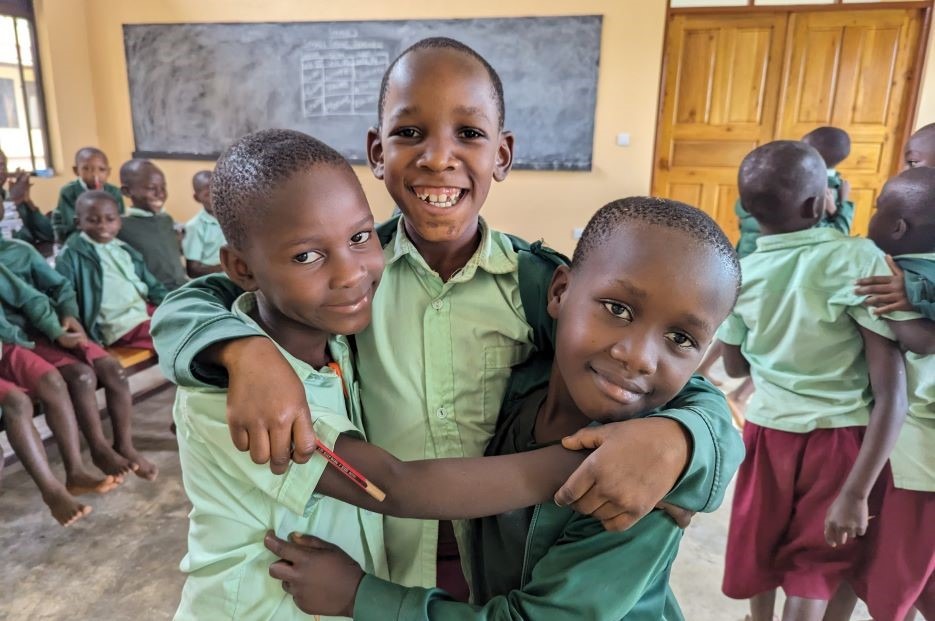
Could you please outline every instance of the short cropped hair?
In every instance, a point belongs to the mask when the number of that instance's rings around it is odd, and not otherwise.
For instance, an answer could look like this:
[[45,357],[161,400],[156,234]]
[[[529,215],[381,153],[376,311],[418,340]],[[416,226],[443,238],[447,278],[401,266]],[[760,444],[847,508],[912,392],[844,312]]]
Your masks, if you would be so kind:
[[121,165],[119,172],[119,177],[122,186],[130,186],[137,178],[142,171],[155,166],[149,159],[134,158]]
[[851,147],[851,141],[847,132],[839,128],[831,126],[824,126],[815,129],[803,136],[802,140],[817,150],[824,160],[828,168],[833,168],[849,156]]
[[242,250],[247,246],[250,228],[264,220],[271,194],[295,173],[323,165],[344,169],[352,173],[350,166],[342,155],[324,143],[302,132],[280,129],[267,129],[248,134],[236,141],[221,155],[214,172],[211,193],[213,208],[228,244]]
[[108,161],[105,153],[99,148],[92,146],[86,146],[77,150],[75,154],[74,161],[76,167],[82,159],[98,156],[102,158],[106,161]]
[[648,224],[681,231],[702,245],[712,250],[736,282],[735,299],[740,290],[741,280],[740,264],[736,251],[722,230],[712,218],[699,209],[678,201],[655,197],[637,196],[615,200],[600,208],[588,222],[577,244],[572,259],[572,269],[584,263],[595,248],[607,242],[620,227],[629,224]]
[[96,202],[101,200],[108,201],[114,205],[115,209],[119,210],[119,206],[115,198],[107,192],[102,190],[89,190],[80,194],[77,198],[75,204],[75,212],[77,216],[83,212],[85,208]]
[[738,185],[741,202],[760,224],[781,225],[790,217],[788,209],[798,209],[807,199],[822,197],[827,187],[826,164],[817,150],[801,141],[778,140],[770,142],[758,147],[745,156],[738,172]]
[[447,37],[433,37],[420,40],[405,50],[391,62],[383,76],[380,87],[378,105],[378,126],[382,127],[383,114],[390,75],[400,60],[410,53],[415,51],[429,49],[447,49],[462,53],[476,60],[483,66],[489,77],[493,91],[498,114],[498,128],[503,129],[505,117],[505,108],[503,87],[501,79],[496,71],[487,60],[472,48],[461,42]]

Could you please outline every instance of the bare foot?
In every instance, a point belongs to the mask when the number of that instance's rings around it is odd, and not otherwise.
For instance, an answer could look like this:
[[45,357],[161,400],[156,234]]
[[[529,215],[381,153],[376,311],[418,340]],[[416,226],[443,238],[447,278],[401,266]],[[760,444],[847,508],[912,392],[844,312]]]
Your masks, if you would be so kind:
[[139,468],[125,457],[121,455],[115,450],[109,446],[91,450],[92,463],[106,474],[115,477],[119,477],[122,481],[122,477]]
[[62,526],[67,527],[88,515],[92,512],[92,508],[79,502],[63,487],[61,490],[48,493],[43,495],[43,500],[50,510],[53,516]]
[[149,481],[153,481],[157,478],[159,470],[157,466],[143,457],[133,446],[127,448],[115,447],[115,450],[130,461],[131,465],[136,467],[133,470],[137,476]]
[[85,471],[66,474],[66,488],[69,493],[76,496],[91,493],[103,494],[112,490],[122,482],[122,477],[115,477],[110,475],[100,478]]

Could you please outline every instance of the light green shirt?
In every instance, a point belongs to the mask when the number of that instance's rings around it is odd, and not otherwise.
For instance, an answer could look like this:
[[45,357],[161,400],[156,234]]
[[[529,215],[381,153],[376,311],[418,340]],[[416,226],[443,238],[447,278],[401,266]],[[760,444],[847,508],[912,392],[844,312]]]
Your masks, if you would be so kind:
[[[909,405],[908,415],[890,458],[895,487],[919,491],[935,492],[935,355],[924,356],[907,351],[905,356],[906,362]],[[914,258],[935,261],[935,253],[904,255],[896,258]]]
[[[239,452],[231,441],[226,419],[226,392],[222,390],[179,388],[174,409],[184,487],[192,504],[187,553],[179,566],[187,575],[176,620],[239,619],[251,621],[309,619],[283,590],[280,582],[268,576],[269,565],[278,559],[263,546],[264,533],[272,528],[283,539],[293,532],[309,533],[340,546],[366,570],[387,577],[381,516],[313,492],[328,462],[316,453],[307,464],[291,463],[285,475],[274,475],[267,466],[254,464],[248,453]],[[341,378],[329,368],[317,370],[281,350],[305,386],[316,435],[331,449],[341,432],[362,437],[357,384],[346,339],[337,336],[329,342],[330,353],[342,369],[349,396],[345,399]],[[251,326],[259,328],[248,315],[255,307],[255,294],[245,293],[235,304],[235,313]]]
[[93,246],[100,261],[102,272],[102,286],[100,311],[97,319],[105,345],[110,345],[150,318],[146,306],[148,287],[136,274],[132,259],[123,248],[124,242],[115,239],[108,243],[97,243],[83,231],[80,236]]
[[[482,455],[494,429],[512,366],[526,359],[532,350],[532,335],[520,300],[517,256],[508,237],[481,224],[482,237],[478,249],[462,269],[445,283],[428,265],[405,234],[401,218],[395,238],[384,249],[386,268],[373,302],[373,324],[357,337],[359,374],[366,378],[361,393],[369,439],[402,460]],[[436,586],[437,522],[384,517],[384,523],[391,580],[407,586]],[[463,559],[467,559],[466,532],[462,524],[455,524]]]
[[[863,343],[857,325],[892,339],[893,335],[883,320],[874,316],[862,303],[864,298],[854,293],[857,278],[892,274],[881,251],[868,239],[848,237],[834,229],[814,228],[802,231],[759,237],[756,251],[741,260],[743,287],[735,308],[720,329],[717,337],[726,344],[739,345],[757,389],[747,408],[746,419],[760,426],[803,434],[817,428],[833,428],[867,425],[872,397]],[[896,320],[916,319],[917,313],[895,313],[885,317]]]
[[206,265],[215,266],[220,264],[219,253],[221,247],[226,243],[220,226],[216,218],[203,209],[185,224],[185,234],[182,241],[183,254],[187,260],[200,262]]
[[156,214],[150,211],[132,206],[127,209],[127,216],[148,218],[149,217],[154,217]]

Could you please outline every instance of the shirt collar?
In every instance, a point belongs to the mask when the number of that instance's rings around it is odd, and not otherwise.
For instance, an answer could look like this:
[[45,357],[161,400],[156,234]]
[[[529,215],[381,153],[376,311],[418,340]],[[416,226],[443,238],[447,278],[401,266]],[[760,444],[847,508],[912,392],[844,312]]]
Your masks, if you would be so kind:
[[922,260],[935,261],[935,251],[930,253],[915,253],[899,255],[893,258],[897,260],[904,259],[918,259]]
[[813,227],[804,230],[788,233],[768,235],[763,235],[756,240],[757,252],[764,251],[769,251],[809,245],[846,238],[844,234],[834,229],[825,227]]
[[87,185],[83,180],[81,177],[79,177],[76,179],[80,186],[84,191],[88,191],[89,189]]
[[120,240],[115,238],[109,242],[104,243],[98,242],[93,239],[83,231],[80,232],[80,237],[96,248],[109,250],[121,247],[125,243]]
[[198,215],[198,217],[213,225],[219,225],[219,223],[215,216],[209,213],[203,208],[202,208]]
[[[279,345],[251,316],[256,310],[256,294],[252,292],[244,292],[233,304],[231,311],[247,324],[267,336],[276,346],[302,382],[324,378],[331,379],[337,374],[331,368],[327,367],[316,369],[311,365],[295,357]],[[327,343],[333,359],[340,362],[346,360],[349,353],[349,347],[345,338],[340,336],[332,336]]]
[[[479,218],[479,228],[481,232],[481,239],[477,249],[465,265],[451,280],[468,280],[473,277],[477,269],[481,269],[491,274],[505,274],[516,270],[518,265],[515,253],[512,249],[509,239],[504,235],[495,231],[491,231],[483,218]],[[387,259],[387,266],[405,256],[429,272],[433,271],[427,264],[406,233],[404,225],[404,216],[400,216],[395,236],[392,242],[393,255]]]
[[837,172],[835,168],[832,167],[827,169],[827,176],[830,178],[834,178],[837,174]]
[[127,215],[137,217],[153,217],[157,215],[147,210],[138,208],[134,206],[130,206],[127,210]]

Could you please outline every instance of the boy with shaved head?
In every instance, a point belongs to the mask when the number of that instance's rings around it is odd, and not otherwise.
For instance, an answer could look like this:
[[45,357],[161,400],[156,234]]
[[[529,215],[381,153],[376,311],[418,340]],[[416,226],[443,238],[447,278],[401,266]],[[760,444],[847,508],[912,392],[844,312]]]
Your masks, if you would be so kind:
[[181,251],[173,219],[163,208],[167,195],[165,176],[155,164],[146,159],[132,159],[120,167],[121,192],[131,200],[132,205],[128,210],[119,233],[119,239],[127,243],[141,253],[150,272],[170,291],[182,286],[188,280],[184,270]]
[[89,190],[102,190],[112,196],[116,202],[120,214],[124,214],[124,202],[119,188],[107,182],[111,169],[106,155],[101,149],[91,146],[81,147],[76,153],[73,169],[76,179],[61,188],[57,206],[52,215],[52,226],[55,232],[55,236],[59,243],[63,243],[76,231],[75,222],[75,206],[78,196]]
[[218,253],[225,242],[224,234],[214,214],[211,194],[212,172],[208,170],[203,170],[196,173],[192,178],[194,200],[202,205],[202,209],[185,225],[185,232],[182,242],[182,248],[186,263],[186,270],[191,279],[208,274],[223,271]]

